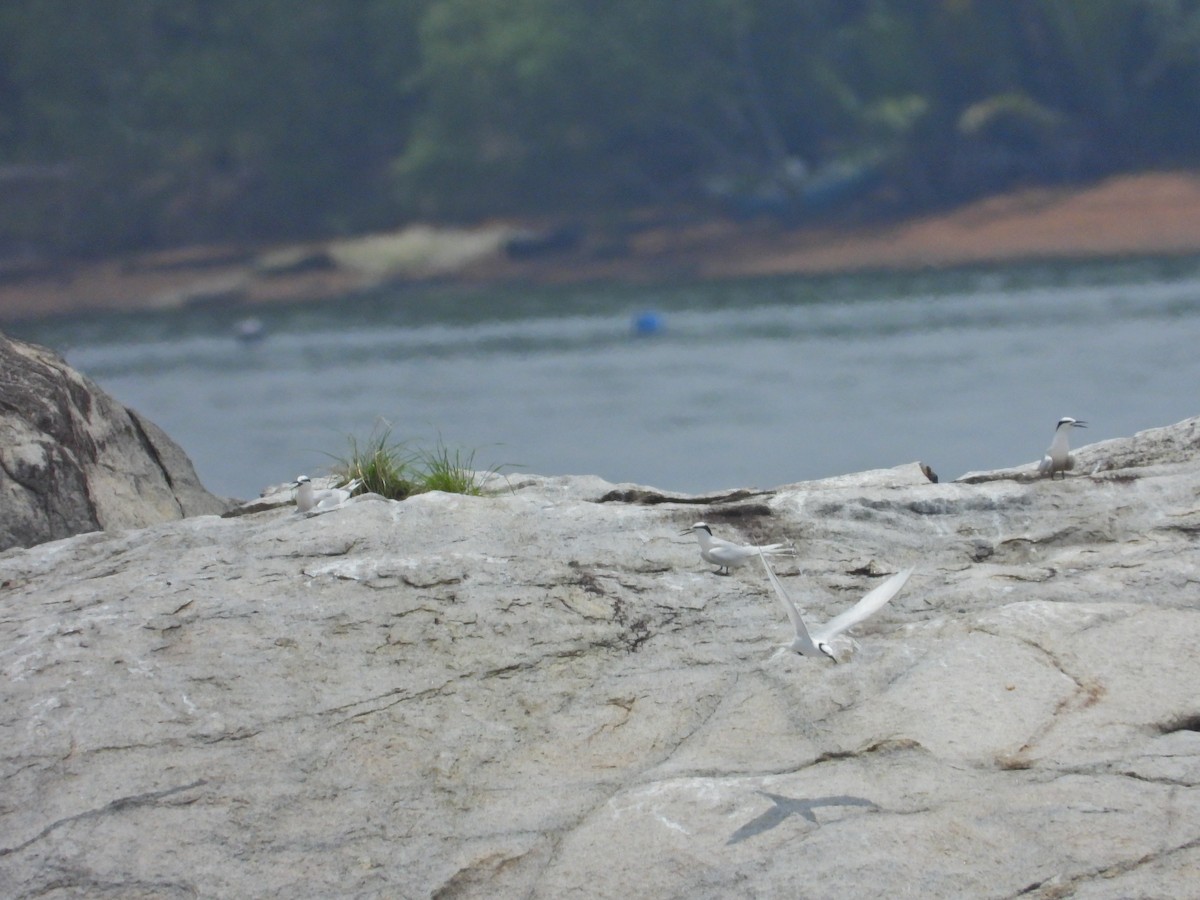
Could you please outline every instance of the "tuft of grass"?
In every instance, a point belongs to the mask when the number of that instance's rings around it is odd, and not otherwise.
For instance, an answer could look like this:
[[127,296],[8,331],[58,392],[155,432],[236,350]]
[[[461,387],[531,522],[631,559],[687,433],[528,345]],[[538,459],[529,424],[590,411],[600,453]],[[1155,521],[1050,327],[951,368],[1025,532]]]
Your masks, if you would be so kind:
[[367,442],[361,445],[352,434],[349,438],[349,456],[335,459],[334,472],[347,480],[358,479],[362,482],[361,491],[379,494],[390,499],[401,500],[418,493],[437,491],[475,496],[481,495],[481,485],[499,470],[498,466],[479,472],[474,467],[475,453],[452,450],[439,438],[433,450],[412,450],[406,442],[393,442],[391,425],[376,426]]
[[334,473],[348,480],[359,479],[361,483],[360,491],[376,493],[391,499],[402,500],[417,492],[417,479],[413,467],[416,457],[405,444],[391,441],[391,426],[377,427],[362,446],[354,435],[349,436],[349,455],[344,458],[335,457]]
[[425,491],[439,491],[476,496],[480,494],[479,479],[474,469],[474,451],[464,456],[462,452],[457,450],[451,452],[439,437],[435,450],[418,451],[417,458],[421,471],[420,484]]

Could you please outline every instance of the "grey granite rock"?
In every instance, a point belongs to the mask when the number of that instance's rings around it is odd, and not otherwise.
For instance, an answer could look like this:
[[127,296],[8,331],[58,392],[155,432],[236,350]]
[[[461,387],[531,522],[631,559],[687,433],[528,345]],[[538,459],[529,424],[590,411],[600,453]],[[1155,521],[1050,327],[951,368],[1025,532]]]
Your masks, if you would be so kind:
[[139,527],[189,515],[218,513],[229,504],[204,490],[188,458],[159,428],[133,411],[121,406],[49,350],[0,335],[0,549],[24,546],[99,529]]
[[[75,537],[0,555],[0,665],[6,685],[0,712],[0,896],[710,897],[1174,897],[1194,895],[1200,858],[1200,419],[1079,450],[1081,465],[1063,481],[1028,480],[1028,470],[933,485],[916,464],[759,492],[695,498],[586,478],[515,477],[484,498],[428,494],[397,503],[371,498],[314,518],[283,508]],[[788,590],[815,619],[829,618],[897,568],[917,561],[919,571],[894,601],[856,629],[857,651],[841,666],[780,652],[790,628],[760,569],[715,576],[680,530],[700,518],[739,541],[795,540],[800,554],[776,566]]]

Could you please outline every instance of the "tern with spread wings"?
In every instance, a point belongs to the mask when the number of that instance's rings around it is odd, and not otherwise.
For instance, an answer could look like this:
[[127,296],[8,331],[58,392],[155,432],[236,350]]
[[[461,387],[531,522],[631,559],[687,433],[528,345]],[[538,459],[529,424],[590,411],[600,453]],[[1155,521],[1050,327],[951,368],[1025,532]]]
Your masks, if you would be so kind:
[[869,592],[850,609],[810,632],[803,621],[797,608],[786,592],[764,555],[760,552],[759,556],[773,588],[783,606],[794,629],[794,636],[789,649],[804,656],[821,658],[825,657],[837,662],[830,642],[838,635],[872,615],[898,594],[914,571],[915,567],[910,567],[893,575]]

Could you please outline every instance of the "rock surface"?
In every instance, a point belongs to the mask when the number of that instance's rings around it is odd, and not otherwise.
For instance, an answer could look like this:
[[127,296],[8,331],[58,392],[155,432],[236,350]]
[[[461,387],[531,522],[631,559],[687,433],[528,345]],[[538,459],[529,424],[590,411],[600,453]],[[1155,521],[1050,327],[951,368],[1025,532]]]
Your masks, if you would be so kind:
[[48,349],[0,336],[0,549],[33,544],[99,529],[135,528],[189,515],[220,513],[229,504],[204,490],[185,454],[157,426],[116,402]]
[[[399,503],[370,499],[315,518],[281,507],[228,518],[201,516],[130,531],[84,535],[0,555],[0,665],[6,685],[0,712],[0,896],[686,897],[1178,897],[1195,895],[1200,866],[1200,418],[1177,425],[1080,449],[1078,469],[1064,481],[1029,480],[1025,470],[932,485],[916,465],[721,497],[679,497],[591,478],[515,477],[485,498],[427,494]],[[789,627],[759,568],[718,577],[679,531],[702,517],[723,535],[749,541],[795,540],[800,555],[776,566],[786,587],[815,621],[831,617],[900,565],[921,565],[903,593],[854,632],[859,646],[841,666],[780,652]]]

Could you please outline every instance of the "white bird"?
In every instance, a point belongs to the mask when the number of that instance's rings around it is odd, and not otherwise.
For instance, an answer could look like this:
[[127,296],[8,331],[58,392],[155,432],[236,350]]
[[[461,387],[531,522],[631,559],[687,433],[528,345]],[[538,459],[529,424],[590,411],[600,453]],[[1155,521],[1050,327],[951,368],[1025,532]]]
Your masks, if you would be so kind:
[[788,595],[763,554],[760,558],[770,581],[791,622],[795,634],[789,649],[807,657],[827,657],[836,663],[837,659],[830,644],[833,638],[872,615],[898,594],[914,571],[915,565],[893,575],[869,592],[850,609],[809,632],[804,623],[797,608]]
[[299,513],[325,512],[338,508],[347,502],[362,482],[357,478],[338,488],[315,490],[308,476],[300,475],[292,485],[296,490],[296,508]]
[[758,553],[764,553],[768,555],[795,555],[794,547],[779,543],[759,547],[752,545],[741,545],[713,536],[710,526],[704,522],[698,522],[680,533],[684,535],[694,533],[698,539],[702,559],[719,567],[717,574],[729,574],[729,570],[743,565]]
[[1073,469],[1075,462],[1073,455],[1069,452],[1069,435],[1072,428],[1087,427],[1085,422],[1069,417],[1062,417],[1057,424],[1053,440],[1045,455],[1038,466],[1038,475],[1049,475],[1052,479],[1055,474],[1061,472],[1065,480],[1065,472]]

